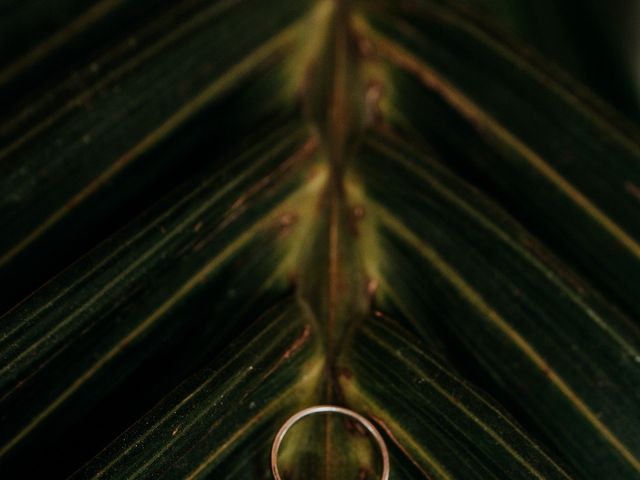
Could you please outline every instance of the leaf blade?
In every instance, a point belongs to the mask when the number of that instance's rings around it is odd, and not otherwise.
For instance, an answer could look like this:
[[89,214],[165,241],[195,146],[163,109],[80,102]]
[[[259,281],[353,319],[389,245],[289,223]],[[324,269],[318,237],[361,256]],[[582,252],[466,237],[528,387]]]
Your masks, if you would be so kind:
[[[253,149],[232,161],[228,169],[213,174],[171,207],[131,228],[54,282],[44,291],[3,319],[1,339],[2,345],[2,402],[4,411],[13,413],[4,417],[2,454],[12,462],[31,451],[46,431],[50,442],[54,438],[55,426],[66,415],[68,425],[60,428],[63,432],[91,407],[109,410],[108,406],[96,407],[97,402],[143,364],[167,351],[168,337],[183,338],[189,330],[200,328],[200,336],[187,341],[199,347],[198,353],[174,352],[177,367],[170,365],[166,381],[196,366],[231,335],[234,327],[253,308],[280,296],[289,288],[285,270],[280,267],[286,259],[286,240],[279,234],[278,219],[296,198],[295,193],[305,181],[304,167],[315,151],[315,141],[302,129],[289,125],[257,142]],[[205,285],[210,288],[219,285],[242,294],[219,305],[207,306]],[[192,308],[196,308],[196,315],[188,322],[181,321],[181,316]],[[213,313],[220,319],[229,318],[234,322],[206,322],[207,316]],[[172,199],[182,197],[179,191]]]
[[[526,411],[528,417],[584,475],[615,475],[632,478],[638,468],[637,431],[625,420],[637,416],[637,362],[640,340],[637,328],[605,303],[585,285],[580,283],[519,226],[444,169],[409,147],[403,154],[398,140],[383,134],[384,140],[369,143],[377,153],[363,153],[361,168],[367,182],[373,210],[377,211],[383,252],[390,256],[382,268],[381,296],[388,284],[410,309],[404,312],[413,322],[429,324],[447,337],[457,339],[485,373],[498,382],[494,387]],[[597,459],[589,445],[597,441],[599,445]],[[394,168],[395,182],[384,170]]]
[[172,395],[73,478],[134,478],[160,472],[184,478],[207,478],[231,448],[241,448],[248,434],[261,422],[273,422],[274,416],[294,407],[301,401],[299,394],[302,385],[316,382],[318,373],[317,350],[314,342],[313,323],[295,301],[290,300],[271,310],[261,322],[240,339],[236,348],[229,349],[228,359],[218,363],[214,372],[204,372]]
[[[570,478],[542,450],[529,440],[523,430],[493,404],[454,377],[413,343],[408,336],[402,334],[400,327],[379,314],[368,322],[356,341],[351,359],[353,378],[343,380],[349,400],[365,408],[377,419],[410,459],[423,470],[425,478],[451,479],[458,478]],[[379,372],[384,372],[387,380],[384,384],[377,381]]]
[[[396,100],[388,110],[392,123],[403,128],[413,122],[412,132],[433,144],[460,175],[476,183],[503,202],[510,211],[615,301],[622,304],[635,319],[638,312],[634,289],[629,287],[640,274],[640,247],[637,217],[640,213],[640,204],[632,193],[640,178],[640,136],[636,127],[627,124],[577,85],[552,71],[514,42],[507,42],[454,6],[444,6],[437,0],[414,5],[399,3],[392,16],[372,13],[372,27],[362,27],[370,34],[382,57],[419,79],[423,87],[410,92],[394,89]],[[431,108],[439,102],[438,116],[429,118],[420,108]],[[393,75],[402,86],[408,83]],[[457,128],[447,130],[450,121]],[[425,97],[424,103],[415,100]]]

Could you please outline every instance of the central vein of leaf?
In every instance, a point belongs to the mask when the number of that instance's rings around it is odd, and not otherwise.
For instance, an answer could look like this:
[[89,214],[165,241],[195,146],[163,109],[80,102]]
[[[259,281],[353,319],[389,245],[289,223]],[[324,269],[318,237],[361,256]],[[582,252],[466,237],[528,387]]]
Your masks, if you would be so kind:
[[[358,210],[345,185],[356,143],[363,132],[365,105],[367,91],[361,68],[362,61],[352,26],[353,14],[350,2],[333,0],[331,14],[326,16],[327,26],[318,30],[323,31],[322,47],[316,49],[313,59],[309,60],[304,88],[302,88],[304,109],[320,138],[322,157],[328,173],[325,187],[320,195],[307,241],[308,249],[300,259],[299,276],[299,296],[310,306],[316,317],[324,339],[327,369],[326,401],[339,401],[339,394],[335,389],[334,377],[340,352],[353,328],[365,315],[368,305],[367,283],[356,217],[353,212]],[[351,177],[348,182],[355,182]]]
[[[363,189],[353,172],[356,147],[366,127],[367,79],[362,57],[353,27],[354,13],[350,2],[342,0],[323,0],[314,18],[311,45],[301,46],[301,51],[313,53],[306,56],[305,73],[301,74],[300,64],[294,70],[301,81],[296,91],[300,92],[303,109],[320,141],[317,170],[323,173],[325,184],[314,199],[313,207],[305,210],[310,217],[304,229],[303,252],[296,256],[297,270],[297,290],[300,301],[306,303],[316,320],[318,329],[322,334],[325,372],[320,389],[319,403],[344,403],[338,379],[342,372],[341,359],[354,329],[366,318],[370,303],[370,266],[365,260],[366,235],[362,235]],[[327,416],[323,434],[315,430],[308,435],[319,439],[318,452],[324,452],[318,477],[333,478],[345,467],[344,458],[355,468],[364,468],[363,459],[372,454],[367,443],[358,448],[354,448],[356,435]],[[330,13],[324,10],[331,5]]]

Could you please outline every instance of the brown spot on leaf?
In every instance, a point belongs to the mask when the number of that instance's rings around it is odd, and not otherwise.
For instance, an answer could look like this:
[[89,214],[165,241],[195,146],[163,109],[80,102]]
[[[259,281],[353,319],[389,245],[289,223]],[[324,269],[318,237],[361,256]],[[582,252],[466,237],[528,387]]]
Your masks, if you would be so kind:
[[300,337],[296,339],[292,345],[287,349],[283,355],[283,358],[288,359],[298,351],[305,345],[309,338],[311,334],[311,329],[310,325],[306,325]]
[[357,35],[356,38],[357,42],[357,46],[360,54],[364,57],[371,57],[374,55],[375,51],[374,47],[372,43],[366,36],[362,35]]
[[291,271],[287,273],[287,277],[289,282],[294,289],[298,284],[298,276],[297,272]]
[[297,220],[297,215],[296,215],[292,213],[288,213],[281,215],[279,218],[279,222],[280,226],[284,228],[293,225]]
[[377,279],[370,278],[367,284],[367,293],[370,297],[374,296],[378,288],[379,283],[378,283]]
[[379,104],[383,94],[383,86],[381,82],[377,81],[372,81],[368,86],[365,98],[365,104],[367,121],[372,124],[377,124],[382,122],[383,118],[382,112]]
[[631,195],[637,200],[640,201],[640,187],[631,182],[627,181],[624,185],[626,191]]
[[335,368],[335,372],[338,377],[343,377],[347,379],[348,379],[352,378],[353,374],[351,370],[347,367],[341,366],[336,366]]

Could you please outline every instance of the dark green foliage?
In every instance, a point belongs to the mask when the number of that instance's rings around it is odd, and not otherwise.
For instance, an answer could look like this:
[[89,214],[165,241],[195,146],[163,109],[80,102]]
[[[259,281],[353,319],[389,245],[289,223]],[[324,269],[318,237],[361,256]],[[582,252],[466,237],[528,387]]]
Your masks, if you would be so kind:
[[[163,478],[270,479],[269,449],[277,428],[293,413],[311,404],[343,404],[371,418],[384,434],[391,453],[393,479],[639,479],[640,471],[640,138],[638,129],[579,84],[580,79],[621,106],[620,91],[632,103],[629,77],[618,70],[609,87],[592,75],[575,26],[565,28],[553,0],[541,2],[530,25],[520,0],[191,0],[180,2],[105,0],[92,2],[7,2],[0,6],[0,229],[0,473],[7,478]],[[370,441],[349,422],[329,418],[302,422],[285,440],[278,463],[289,479],[377,478],[381,462]],[[567,40],[554,54],[543,40],[533,41],[539,53],[522,44],[541,17],[555,22],[545,37]],[[550,63],[549,57],[566,65],[578,82]],[[520,39],[505,32],[495,20],[503,21]]]

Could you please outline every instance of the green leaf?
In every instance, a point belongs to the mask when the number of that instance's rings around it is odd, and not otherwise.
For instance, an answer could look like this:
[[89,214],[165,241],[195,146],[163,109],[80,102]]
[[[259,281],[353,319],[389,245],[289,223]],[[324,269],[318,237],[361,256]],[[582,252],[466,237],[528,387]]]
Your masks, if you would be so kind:
[[459,341],[484,371],[498,383],[504,397],[509,398],[529,415],[530,420],[583,474],[625,478],[637,471],[640,431],[627,419],[640,417],[640,345],[638,329],[583,284],[524,230],[488,201],[433,161],[383,133],[366,140],[359,163],[373,203],[370,209],[379,225],[380,249],[388,254],[381,268],[380,292],[385,301],[395,305],[419,331],[425,332],[423,324]]
[[[0,102],[0,292],[0,426],[0,470],[9,478],[154,478],[271,479],[269,447],[281,424],[300,409],[317,404],[340,404],[368,416],[382,431],[392,460],[392,479],[640,479],[640,338],[637,287],[640,283],[640,133],[540,55],[491,26],[469,0],[276,0],[96,1],[59,0],[50,19],[48,3],[28,0],[0,6]],[[288,431],[276,460],[286,480],[379,479],[383,458],[371,436],[353,420],[333,414],[306,417]],[[24,24],[34,25],[34,35],[24,36]],[[569,29],[555,37],[577,39]]]
[[[262,479],[268,467],[267,458],[271,441],[270,430],[276,427],[282,412],[297,408],[303,403],[309,389],[314,390],[322,371],[322,359],[319,352],[313,319],[294,301],[289,300],[272,309],[232,345],[213,368],[205,370],[183,384],[116,442],[73,478],[143,478],[158,476],[189,479],[208,478],[237,478],[242,463],[258,458],[263,467],[258,471]],[[249,458],[240,459],[240,466],[237,458],[248,454]],[[229,456],[235,461],[229,465]]]
[[[421,2],[420,7],[398,2],[401,18],[376,16],[371,21],[382,33],[372,33],[374,45],[381,57],[408,72],[424,86],[420,88],[400,79],[401,88],[393,89],[395,100],[388,106],[392,121],[418,132],[430,143],[435,143],[462,174],[495,193],[510,210],[584,274],[636,317],[640,314],[636,285],[640,284],[640,203],[636,190],[640,182],[640,136],[636,129],[625,124],[580,88],[546,70],[515,47],[500,42],[482,27],[455,10],[439,6],[439,2]],[[438,116],[429,116],[434,102]]]
[[[0,218],[6,233],[0,240],[0,281],[8,285],[0,310],[6,309],[15,300],[75,257],[78,249],[87,249],[108,233],[103,222],[121,226],[151,203],[145,195],[159,195],[196,168],[221,161],[216,152],[224,152],[270,117],[284,116],[293,109],[283,77],[283,56],[292,50],[300,32],[300,18],[305,2],[282,8],[265,23],[259,15],[265,3],[227,1],[174,7],[159,18],[152,17],[136,34],[133,47],[127,37],[80,72],[82,81],[74,76],[51,87],[54,94],[15,110],[1,128],[4,146],[0,147],[0,191],[7,192],[0,200]],[[238,42],[233,33],[242,27],[253,33]],[[247,12],[253,12],[254,21],[247,24]],[[243,114],[220,115],[229,109]],[[255,106],[255,95],[266,99]],[[80,233],[73,226],[78,224],[86,226]],[[170,24],[171,32],[158,38]],[[280,95],[269,95],[276,88]]]
[[[571,478],[530,440],[518,425],[494,403],[452,375],[436,361],[426,355],[408,334],[401,334],[401,326],[377,313],[355,338],[349,364],[352,369],[341,379],[349,402],[376,419],[391,439],[418,468],[424,478],[443,479],[463,478],[468,479],[506,478],[513,479],[527,478],[566,479]],[[379,382],[383,375],[386,382]]]
[[[31,300],[4,317],[0,334],[2,366],[2,455],[6,455],[26,443],[50,442],[69,431],[91,409],[105,410],[111,407],[97,403],[131,375],[142,378],[153,368],[166,368],[165,378],[153,387],[156,393],[164,391],[227,342],[243,324],[246,310],[272,301],[287,290],[283,246],[287,240],[279,219],[287,214],[286,202],[296,201],[295,192],[303,179],[302,168],[315,149],[306,132],[288,125],[277,132],[257,140],[252,148],[225,166],[168,199],[169,205],[128,228],[50,284]],[[122,408],[123,418],[147,408],[152,397]],[[210,303],[207,293],[211,288],[225,291],[225,303]],[[165,355],[172,357],[170,365],[161,359]],[[180,351],[188,345],[194,351]],[[32,391],[43,392],[34,398]]]
[[561,0],[544,0],[533,2],[518,0],[468,0],[475,4],[494,20],[543,53],[546,57],[583,82],[622,112],[638,120],[639,110],[638,96],[639,90],[637,71],[638,40],[636,27],[640,13],[636,3],[623,0],[614,0],[606,3],[590,0],[579,2],[569,2]]

